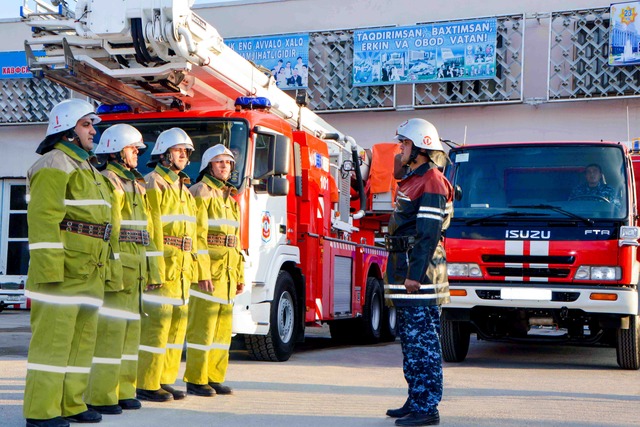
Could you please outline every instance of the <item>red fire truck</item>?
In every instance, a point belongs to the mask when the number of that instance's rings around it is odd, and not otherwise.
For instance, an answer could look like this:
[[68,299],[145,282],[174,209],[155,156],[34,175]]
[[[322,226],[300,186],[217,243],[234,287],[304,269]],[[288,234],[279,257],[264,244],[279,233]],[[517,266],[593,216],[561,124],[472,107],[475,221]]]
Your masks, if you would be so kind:
[[542,142],[469,145],[453,148],[450,153],[452,162],[448,175],[456,190],[455,215],[446,236],[451,302],[442,309],[442,339],[444,360],[461,363],[467,355],[471,333],[484,340],[539,341],[550,343],[577,343],[612,346],[616,348],[618,366],[625,369],[640,369],[640,322],[638,318],[638,280],[640,272],[638,257],[638,201],[632,156],[624,144],[609,142]]
[[[219,142],[230,148],[236,155],[236,169],[231,181],[239,190],[237,198],[241,208],[241,238],[246,257],[246,291],[235,299],[234,332],[244,335],[249,354],[259,360],[285,361],[290,357],[295,343],[303,339],[305,327],[328,323],[333,336],[370,342],[395,339],[395,312],[384,307],[382,282],[387,254],[376,242],[391,210],[392,181],[386,188],[366,191],[370,163],[384,160],[368,154],[361,147],[306,108],[305,95],[294,99],[277,88],[274,80],[227,47],[215,29],[190,10],[186,1],[168,0],[124,0],[117,9],[107,2],[79,0],[74,14],[61,8],[49,14],[26,15],[24,19],[33,29],[33,38],[25,43],[31,70],[102,103],[100,131],[117,122],[129,123],[141,131],[148,145],[152,145],[160,132],[174,126],[186,130],[196,146],[188,173],[196,177],[201,153]],[[38,58],[31,53],[42,46],[47,55]]]

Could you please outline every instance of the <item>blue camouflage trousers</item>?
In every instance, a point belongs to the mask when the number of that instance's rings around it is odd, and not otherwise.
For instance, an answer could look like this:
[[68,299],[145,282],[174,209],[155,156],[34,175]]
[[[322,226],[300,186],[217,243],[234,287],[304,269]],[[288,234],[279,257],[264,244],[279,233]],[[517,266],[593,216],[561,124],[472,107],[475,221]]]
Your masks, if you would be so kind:
[[408,398],[406,403],[412,412],[427,414],[435,412],[442,398],[443,390],[442,356],[440,341],[440,306],[412,306],[412,307],[398,307],[398,331],[401,341],[403,356],[403,368],[405,379],[408,385]]

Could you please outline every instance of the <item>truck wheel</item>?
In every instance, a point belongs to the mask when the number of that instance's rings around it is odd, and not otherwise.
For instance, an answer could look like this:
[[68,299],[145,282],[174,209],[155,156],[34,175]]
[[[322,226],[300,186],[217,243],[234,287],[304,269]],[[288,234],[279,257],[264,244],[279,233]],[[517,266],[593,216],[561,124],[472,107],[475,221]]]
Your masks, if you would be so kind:
[[640,368],[640,326],[639,315],[634,316],[630,316],[629,325],[629,329],[618,329],[617,334],[617,347],[616,345],[617,363],[622,369],[637,370]]
[[255,360],[268,361],[285,361],[289,359],[293,351],[295,343],[297,319],[296,300],[296,293],[294,283],[290,274],[285,271],[280,271],[277,279],[273,301],[271,306],[270,323],[269,332],[265,335],[245,335],[245,343],[250,356]]
[[453,321],[442,318],[441,321],[441,340],[443,360],[447,362],[460,362],[464,361],[468,352],[470,340],[470,326],[469,322],[461,321]]
[[381,341],[386,342],[392,342],[396,340],[397,334],[397,312],[395,307],[390,307],[385,305],[383,309],[383,319],[381,335]]
[[380,341],[381,335],[383,312],[383,291],[379,284],[377,279],[373,277],[369,277],[367,280],[367,285],[365,301],[365,306],[363,307],[362,326],[362,334],[364,342],[370,344],[376,343]]

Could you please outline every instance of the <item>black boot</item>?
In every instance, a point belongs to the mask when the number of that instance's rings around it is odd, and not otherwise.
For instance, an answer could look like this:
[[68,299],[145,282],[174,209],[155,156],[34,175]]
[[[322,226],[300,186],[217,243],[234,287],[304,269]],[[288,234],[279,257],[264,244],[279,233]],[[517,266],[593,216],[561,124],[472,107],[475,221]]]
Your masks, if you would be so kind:
[[411,412],[409,402],[407,399],[402,407],[395,409],[388,409],[386,413],[387,416],[394,418],[401,418],[407,415]]
[[157,390],[136,389],[136,395],[137,399],[142,400],[157,402],[164,402],[168,401],[173,400],[173,395],[161,388]]
[[88,408],[87,410],[78,414],[71,416],[66,416],[65,419],[71,422],[84,423],[99,423],[102,419],[102,415],[94,409]]
[[49,419],[26,419],[26,427],[69,427],[70,425],[69,421],[68,421],[62,417],[57,417]]
[[199,396],[212,397],[216,395],[216,391],[212,387],[207,384],[203,384],[203,385],[186,382],[186,387],[187,393]]
[[136,410],[141,408],[142,406],[140,401],[136,399],[132,398],[128,398],[130,399],[122,399],[118,401],[118,405],[124,410]]
[[186,392],[184,391],[178,390],[167,384],[161,384],[161,389],[162,389],[172,394],[174,400],[180,400],[185,398],[186,396]]
[[226,386],[221,383],[211,382],[209,382],[209,386],[214,389],[217,394],[222,395],[227,395],[232,394],[232,390],[230,387]]
[[100,406],[94,405],[88,405],[87,404],[88,408],[95,410],[101,414],[113,415],[120,414],[122,413],[122,409],[123,408],[118,405],[104,405]]
[[423,414],[412,412],[404,417],[400,418],[395,421],[395,426],[422,426],[439,425],[439,414],[437,410],[433,413],[427,414]]

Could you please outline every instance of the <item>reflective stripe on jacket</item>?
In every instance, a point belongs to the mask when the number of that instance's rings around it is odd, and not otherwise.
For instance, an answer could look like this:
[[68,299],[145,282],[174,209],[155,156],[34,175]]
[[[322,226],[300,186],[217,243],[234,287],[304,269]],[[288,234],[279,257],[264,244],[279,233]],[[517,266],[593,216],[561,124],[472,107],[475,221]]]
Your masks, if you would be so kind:
[[[453,190],[451,185],[432,162],[421,166],[408,174],[399,184],[395,210],[391,217],[389,225],[389,234],[395,237],[414,236],[414,245],[407,252],[393,252],[389,254],[386,273],[385,298],[392,301],[395,307],[421,305],[439,305],[449,302],[449,293],[445,252],[441,242],[442,232],[448,227],[452,213]],[[421,288],[418,293],[407,294],[404,282],[406,278],[420,282]]]
[[[100,238],[83,235],[59,229],[64,219],[102,225],[110,223],[112,219],[112,185],[89,163],[90,154],[77,146],[68,142],[61,141],[55,144],[54,148],[37,160],[27,173],[29,201],[27,212],[30,259],[27,283],[27,289],[37,294],[41,289],[41,284],[63,283],[66,277],[81,279],[90,276],[96,268],[101,268],[106,265],[110,243],[113,253],[117,253],[117,239],[107,242]],[[82,295],[102,298],[104,289],[102,284],[91,284],[91,286],[68,288],[62,285],[56,288],[56,295]]]
[[[210,278],[215,288],[211,295],[217,300],[232,303],[236,295],[236,287],[238,283],[244,283],[244,258],[241,252],[240,239],[240,215],[238,203],[233,197],[236,193],[236,189],[209,175],[205,174],[201,180],[190,188],[198,207],[198,239],[199,257],[206,257],[208,262],[198,262],[203,269],[199,274],[199,279],[204,280]],[[222,236],[235,235],[235,247],[208,245],[207,240],[207,235]]]
[[[157,250],[163,253],[164,257],[158,257],[158,268],[161,287],[151,294],[174,298],[180,298],[185,302],[188,298],[188,290],[191,283],[197,280],[196,261],[197,252],[196,231],[196,209],[195,200],[185,185],[189,183],[189,177],[182,171],[178,174],[158,164],[155,169],[145,176],[147,197],[149,203],[152,226],[151,238]],[[192,238],[192,245],[191,252],[186,252],[177,247],[164,244],[164,236],[171,236],[181,238]]]
[[[135,170],[129,170],[116,162],[110,162],[102,173],[114,186],[113,204],[114,208],[114,228],[112,232],[119,236],[121,229],[144,230],[151,234],[152,223],[149,219],[150,212],[144,185],[144,178]],[[153,240],[150,239],[149,245],[145,246],[139,243],[129,242],[119,242],[119,258],[124,269],[123,274],[135,274],[137,279],[141,280],[144,285],[161,283],[158,265],[158,257],[153,256],[147,257],[147,252],[153,253],[157,252]],[[123,281],[123,288],[135,283],[134,279],[125,277]],[[139,276],[144,273],[144,277]]]

